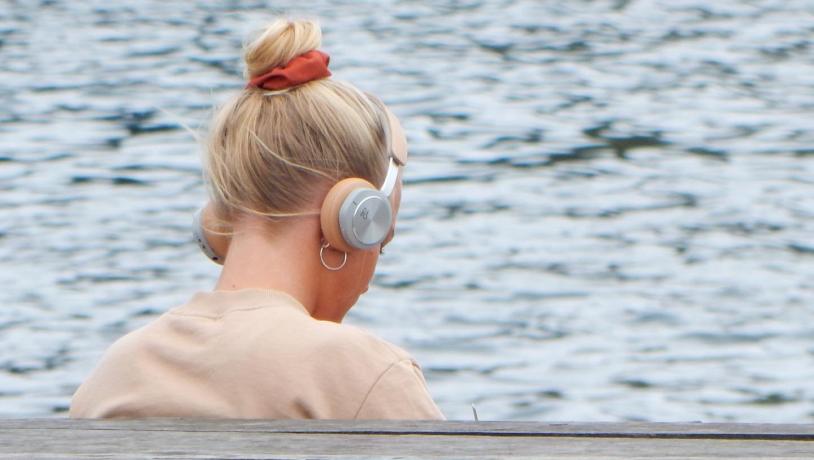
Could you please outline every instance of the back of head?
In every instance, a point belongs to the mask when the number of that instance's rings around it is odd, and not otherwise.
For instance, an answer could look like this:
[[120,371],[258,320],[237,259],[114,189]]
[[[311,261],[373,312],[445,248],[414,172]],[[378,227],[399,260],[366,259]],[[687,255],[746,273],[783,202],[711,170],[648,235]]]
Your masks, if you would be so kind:
[[[219,110],[210,131],[205,166],[208,183],[218,218],[232,220],[243,212],[275,219],[289,216],[314,213],[313,201],[333,184],[346,177],[360,177],[379,187],[384,180],[390,147],[387,111],[381,102],[348,84],[324,78],[282,90],[272,91],[249,86]],[[246,77],[250,79],[285,65],[296,57],[318,48],[321,43],[321,29],[312,21],[276,20],[245,46]]]

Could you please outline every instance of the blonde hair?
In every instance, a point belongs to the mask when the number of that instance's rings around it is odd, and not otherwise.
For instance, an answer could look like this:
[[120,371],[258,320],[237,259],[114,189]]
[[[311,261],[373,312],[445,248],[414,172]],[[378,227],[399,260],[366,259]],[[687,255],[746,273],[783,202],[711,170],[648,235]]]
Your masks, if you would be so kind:
[[[220,226],[242,213],[266,217],[273,221],[286,217],[318,213],[318,209],[306,209],[320,191],[346,177],[360,177],[379,187],[384,180],[390,148],[388,115],[383,104],[377,99],[360,91],[351,85],[330,79],[319,79],[285,90],[270,92],[260,88],[247,88],[222,107],[216,115],[210,131],[205,161],[205,174]],[[314,21],[277,19],[245,46],[246,79],[250,79],[289,62],[292,58],[318,48],[321,43],[321,29]]]

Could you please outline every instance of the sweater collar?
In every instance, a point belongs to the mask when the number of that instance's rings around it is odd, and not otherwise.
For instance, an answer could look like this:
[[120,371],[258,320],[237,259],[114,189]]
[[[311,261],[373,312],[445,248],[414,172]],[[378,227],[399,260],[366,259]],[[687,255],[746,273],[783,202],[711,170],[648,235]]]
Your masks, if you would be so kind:
[[310,316],[308,310],[295,298],[284,292],[270,289],[249,288],[237,290],[218,290],[206,292],[198,292],[184,305],[173,310],[178,313],[195,314],[206,316],[219,317],[231,311],[251,309],[261,307],[284,307],[297,309]]

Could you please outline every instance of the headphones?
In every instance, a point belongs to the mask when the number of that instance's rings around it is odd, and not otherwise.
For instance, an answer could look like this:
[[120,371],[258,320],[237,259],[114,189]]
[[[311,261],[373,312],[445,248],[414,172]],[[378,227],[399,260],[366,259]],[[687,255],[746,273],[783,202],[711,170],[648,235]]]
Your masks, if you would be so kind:
[[[330,189],[321,207],[320,216],[320,223],[323,236],[330,246],[347,253],[357,249],[365,250],[373,247],[384,241],[391,228],[394,220],[390,199],[398,179],[399,166],[391,155],[387,172],[382,188],[378,189],[371,183],[361,178],[349,178],[341,180]],[[205,232],[203,224],[207,221],[206,206],[197,210],[193,215],[192,230],[194,238],[205,255],[217,264],[223,264],[228,244],[224,237]]]

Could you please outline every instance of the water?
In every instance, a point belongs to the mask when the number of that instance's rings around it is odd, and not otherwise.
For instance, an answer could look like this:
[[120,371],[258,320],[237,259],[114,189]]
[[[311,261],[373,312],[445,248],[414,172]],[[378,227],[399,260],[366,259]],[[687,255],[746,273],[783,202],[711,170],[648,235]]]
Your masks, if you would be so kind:
[[814,7],[810,0],[539,1],[355,2],[276,2],[84,1],[0,1],[0,305],[0,416],[63,416],[72,393],[111,341],[213,285],[218,271],[189,240],[190,213],[204,200],[197,143],[182,124],[202,132],[214,105],[242,86],[238,49],[244,36],[275,12],[321,17],[335,76],[381,96],[403,120],[412,150],[398,235],[382,259],[372,288],[347,318],[410,350],[423,366],[432,393],[449,418],[471,419],[471,402],[482,419],[814,422]]

